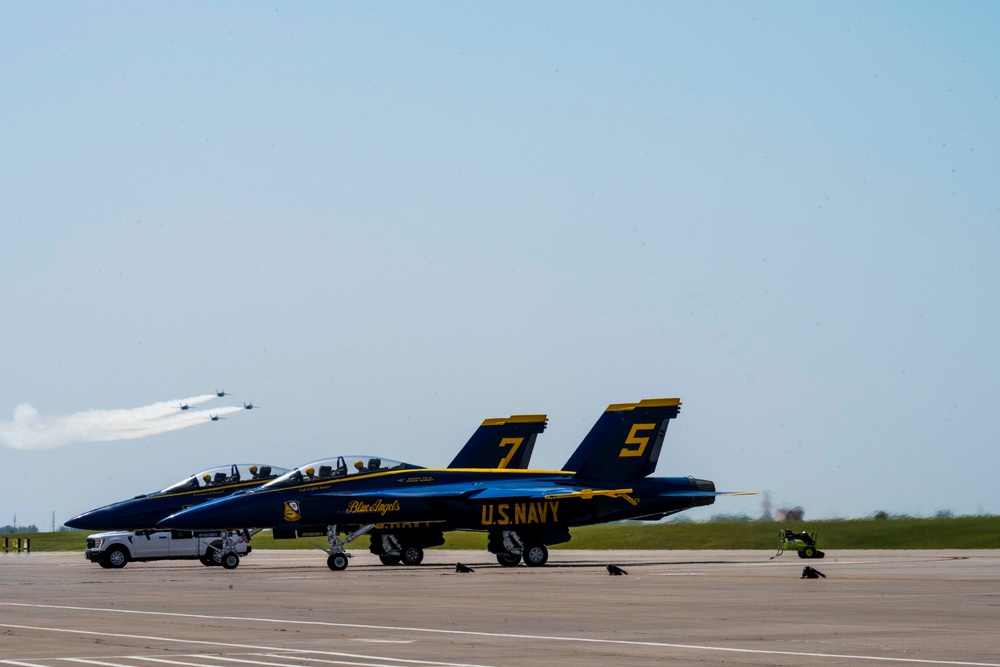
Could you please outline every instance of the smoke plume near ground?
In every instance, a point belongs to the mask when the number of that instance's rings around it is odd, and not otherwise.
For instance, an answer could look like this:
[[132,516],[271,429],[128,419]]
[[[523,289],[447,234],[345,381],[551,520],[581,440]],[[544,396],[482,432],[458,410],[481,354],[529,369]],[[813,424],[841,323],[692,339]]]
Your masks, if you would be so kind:
[[[24,450],[50,449],[74,442],[91,442],[135,439],[181,429],[210,422],[212,416],[222,416],[242,411],[242,406],[234,406],[197,410],[193,407],[218,398],[214,393],[187,398],[161,402],[139,408],[86,411],[64,416],[48,416],[40,414],[34,407],[26,403],[16,406],[13,421],[0,421],[0,443],[10,448]],[[182,405],[190,406],[188,410],[181,410]]]

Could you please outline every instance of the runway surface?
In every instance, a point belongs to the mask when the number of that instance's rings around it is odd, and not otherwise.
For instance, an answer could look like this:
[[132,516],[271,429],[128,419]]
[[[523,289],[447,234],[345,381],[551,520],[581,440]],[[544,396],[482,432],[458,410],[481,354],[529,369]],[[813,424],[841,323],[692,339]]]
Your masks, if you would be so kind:
[[[232,571],[191,561],[132,563],[120,570],[106,570],[84,560],[82,553],[7,554],[0,557],[0,665],[51,667],[76,664],[145,667],[168,665],[206,666],[247,665],[295,666],[486,667],[574,665],[816,665],[821,667],[883,665],[1000,665],[1000,551],[828,551],[826,559],[806,561],[787,553],[771,561],[772,551],[552,551],[544,568],[502,568],[485,552],[429,550],[421,567],[383,566],[368,552],[357,552],[346,572],[331,572],[321,552],[256,551]],[[825,579],[800,579],[807,563],[828,575]],[[623,566],[628,576],[608,576],[607,563]],[[455,573],[456,561],[472,566],[474,573]]]

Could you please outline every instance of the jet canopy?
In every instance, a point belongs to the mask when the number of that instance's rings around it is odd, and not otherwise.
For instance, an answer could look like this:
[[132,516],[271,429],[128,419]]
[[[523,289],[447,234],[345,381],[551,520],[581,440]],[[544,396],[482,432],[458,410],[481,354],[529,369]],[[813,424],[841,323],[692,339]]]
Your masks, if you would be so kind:
[[338,456],[311,462],[297,468],[260,487],[260,490],[266,490],[290,487],[352,476],[366,475],[394,470],[417,469],[422,467],[411,464],[364,454]]
[[287,473],[289,469],[263,464],[233,464],[207,469],[196,473],[152,495],[170,494],[210,487],[246,482],[272,480]]

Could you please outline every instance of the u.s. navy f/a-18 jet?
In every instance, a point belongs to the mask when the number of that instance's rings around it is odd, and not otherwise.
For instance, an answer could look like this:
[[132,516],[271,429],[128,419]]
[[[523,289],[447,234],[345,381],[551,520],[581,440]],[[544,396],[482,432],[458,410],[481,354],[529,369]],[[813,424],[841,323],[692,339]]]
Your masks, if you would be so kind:
[[[65,522],[68,527],[89,530],[133,530],[153,527],[162,519],[185,508],[222,497],[237,491],[252,489],[289,472],[286,468],[263,464],[233,464],[206,469],[189,476],[163,489],[88,511]],[[518,415],[505,419],[485,420],[450,465],[454,467],[525,467],[530,456],[536,435],[545,428],[545,415]],[[414,525],[401,527],[379,528],[376,532],[378,545],[385,548],[375,553],[386,554],[390,562],[394,556],[399,563],[401,545],[409,548],[430,546],[444,543],[440,531],[429,527]]]
[[713,482],[689,477],[652,478],[669,422],[678,415],[681,402],[676,397],[610,405],[560,471],[509,469],[432,469],[372,456],[341,456],[308,464],[256,489],[187,509],[163,520],[160,525],[176,529],[201,530],[248,528],[271,528],[279,533],[325,531],[329,541],[327,565],[335,572],[347,568],[346,543],[384,523],[441,523],[452,529],[488,531],[490,550],[502,565],[544,566],[548,558],[547,546],[569,541],[571,527],[628,519],[656,520],[692,507],[712,504],[718,494]]
[[203,470],[163,489],[85,512],[66,521],[65,525],[72,528],[90,530],[134,530],[154,527],[162,519],[187,507],[223,497],[237,491],[258,487],[287,473],[289,469],[263,464],[232,464]]

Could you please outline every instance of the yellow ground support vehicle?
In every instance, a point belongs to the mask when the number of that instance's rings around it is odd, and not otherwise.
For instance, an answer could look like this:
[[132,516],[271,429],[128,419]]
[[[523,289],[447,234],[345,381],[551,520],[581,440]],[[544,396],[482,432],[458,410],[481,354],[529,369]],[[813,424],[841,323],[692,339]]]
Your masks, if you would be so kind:
[[817,548],[816,543],[816,532],[810,533],[806,532],[794,533],[787,528],[779,532],[779,547],[776,556],[780,555],[785,551],[797,551],[799,558],[823,558],[826,554]]

